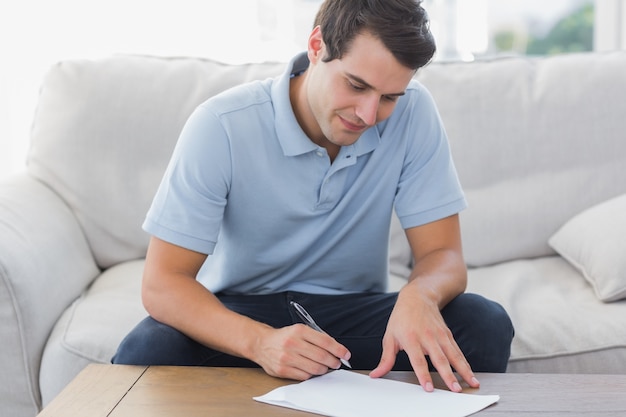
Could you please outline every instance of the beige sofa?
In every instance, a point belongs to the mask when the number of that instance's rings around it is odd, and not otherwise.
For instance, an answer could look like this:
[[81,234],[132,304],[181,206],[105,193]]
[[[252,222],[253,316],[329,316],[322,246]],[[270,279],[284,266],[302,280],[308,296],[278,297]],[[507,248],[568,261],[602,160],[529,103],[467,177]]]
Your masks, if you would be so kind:
[[[541,59],[509,58],[470,63],[433,63],[416,76],[432,91],[446,125],[459,172],[470,206],[461,216],[466,257],[470,270],[469,289],[501,302],[509,312],[516,328],[509,368],[510,372],[626,373],[626,124],[626,52],[570,55]],[[104,60],[63,62],[52,68],[44,81],[32,129],[32,142],[25,172],[0,182],[0,370],[0,414],[5,417],[32,417],[47,403],[89,362],[108,362],[122,338],[145,314],[138,294],[148,236],[139,228],[184,121],[197,104],[231,85],[280,73],[284,65],[273,63],[232,66],[201,59],[119,56]],[[407,244],[394,218],[390,254],[390,289],[399,288],[412,262]]]

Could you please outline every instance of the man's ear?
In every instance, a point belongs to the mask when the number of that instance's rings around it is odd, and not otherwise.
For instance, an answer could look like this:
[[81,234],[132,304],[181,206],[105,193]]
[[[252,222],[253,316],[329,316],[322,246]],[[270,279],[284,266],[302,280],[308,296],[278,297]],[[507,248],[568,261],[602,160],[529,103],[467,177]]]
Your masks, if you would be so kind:
[[309,51],[307,53],[310,63],[314,64],[321,60],[325,49],[322,35],[320,26],[319,25],[314,28],[309,37],[307,46]]

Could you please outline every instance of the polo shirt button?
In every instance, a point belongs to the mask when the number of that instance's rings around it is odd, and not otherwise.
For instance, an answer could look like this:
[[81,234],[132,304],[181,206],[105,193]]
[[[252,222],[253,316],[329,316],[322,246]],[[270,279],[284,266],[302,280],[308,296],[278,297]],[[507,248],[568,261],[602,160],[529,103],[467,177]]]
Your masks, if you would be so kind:
[[323,155],[324,154],[320,151],[316,151],[317,156],[322,157]]

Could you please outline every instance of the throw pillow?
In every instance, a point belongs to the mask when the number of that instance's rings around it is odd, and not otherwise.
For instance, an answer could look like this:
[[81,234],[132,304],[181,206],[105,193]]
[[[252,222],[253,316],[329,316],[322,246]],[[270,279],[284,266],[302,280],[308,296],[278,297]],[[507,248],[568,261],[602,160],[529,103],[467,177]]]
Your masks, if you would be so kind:
[[586,279],[593,287],[598,298],[606,303],[626,298],[626,194],[625,194],[592,207],[575,216],[570,220],[549,239],[549,243],[552,248],[582,273]]

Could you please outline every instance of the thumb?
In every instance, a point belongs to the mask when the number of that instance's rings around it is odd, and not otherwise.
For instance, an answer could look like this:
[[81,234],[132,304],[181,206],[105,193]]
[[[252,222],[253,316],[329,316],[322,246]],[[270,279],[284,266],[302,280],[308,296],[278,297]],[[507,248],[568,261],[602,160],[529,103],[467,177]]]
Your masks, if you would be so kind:
[[383,376],[390,372],[393,367],[395,363],[396,357],[398,351],[395,347],[395,343],[385,343],[383,340],[383,350],[380,361],[378,365],[375,369],[370,372],[369,376],[373,378],[378,378]]

